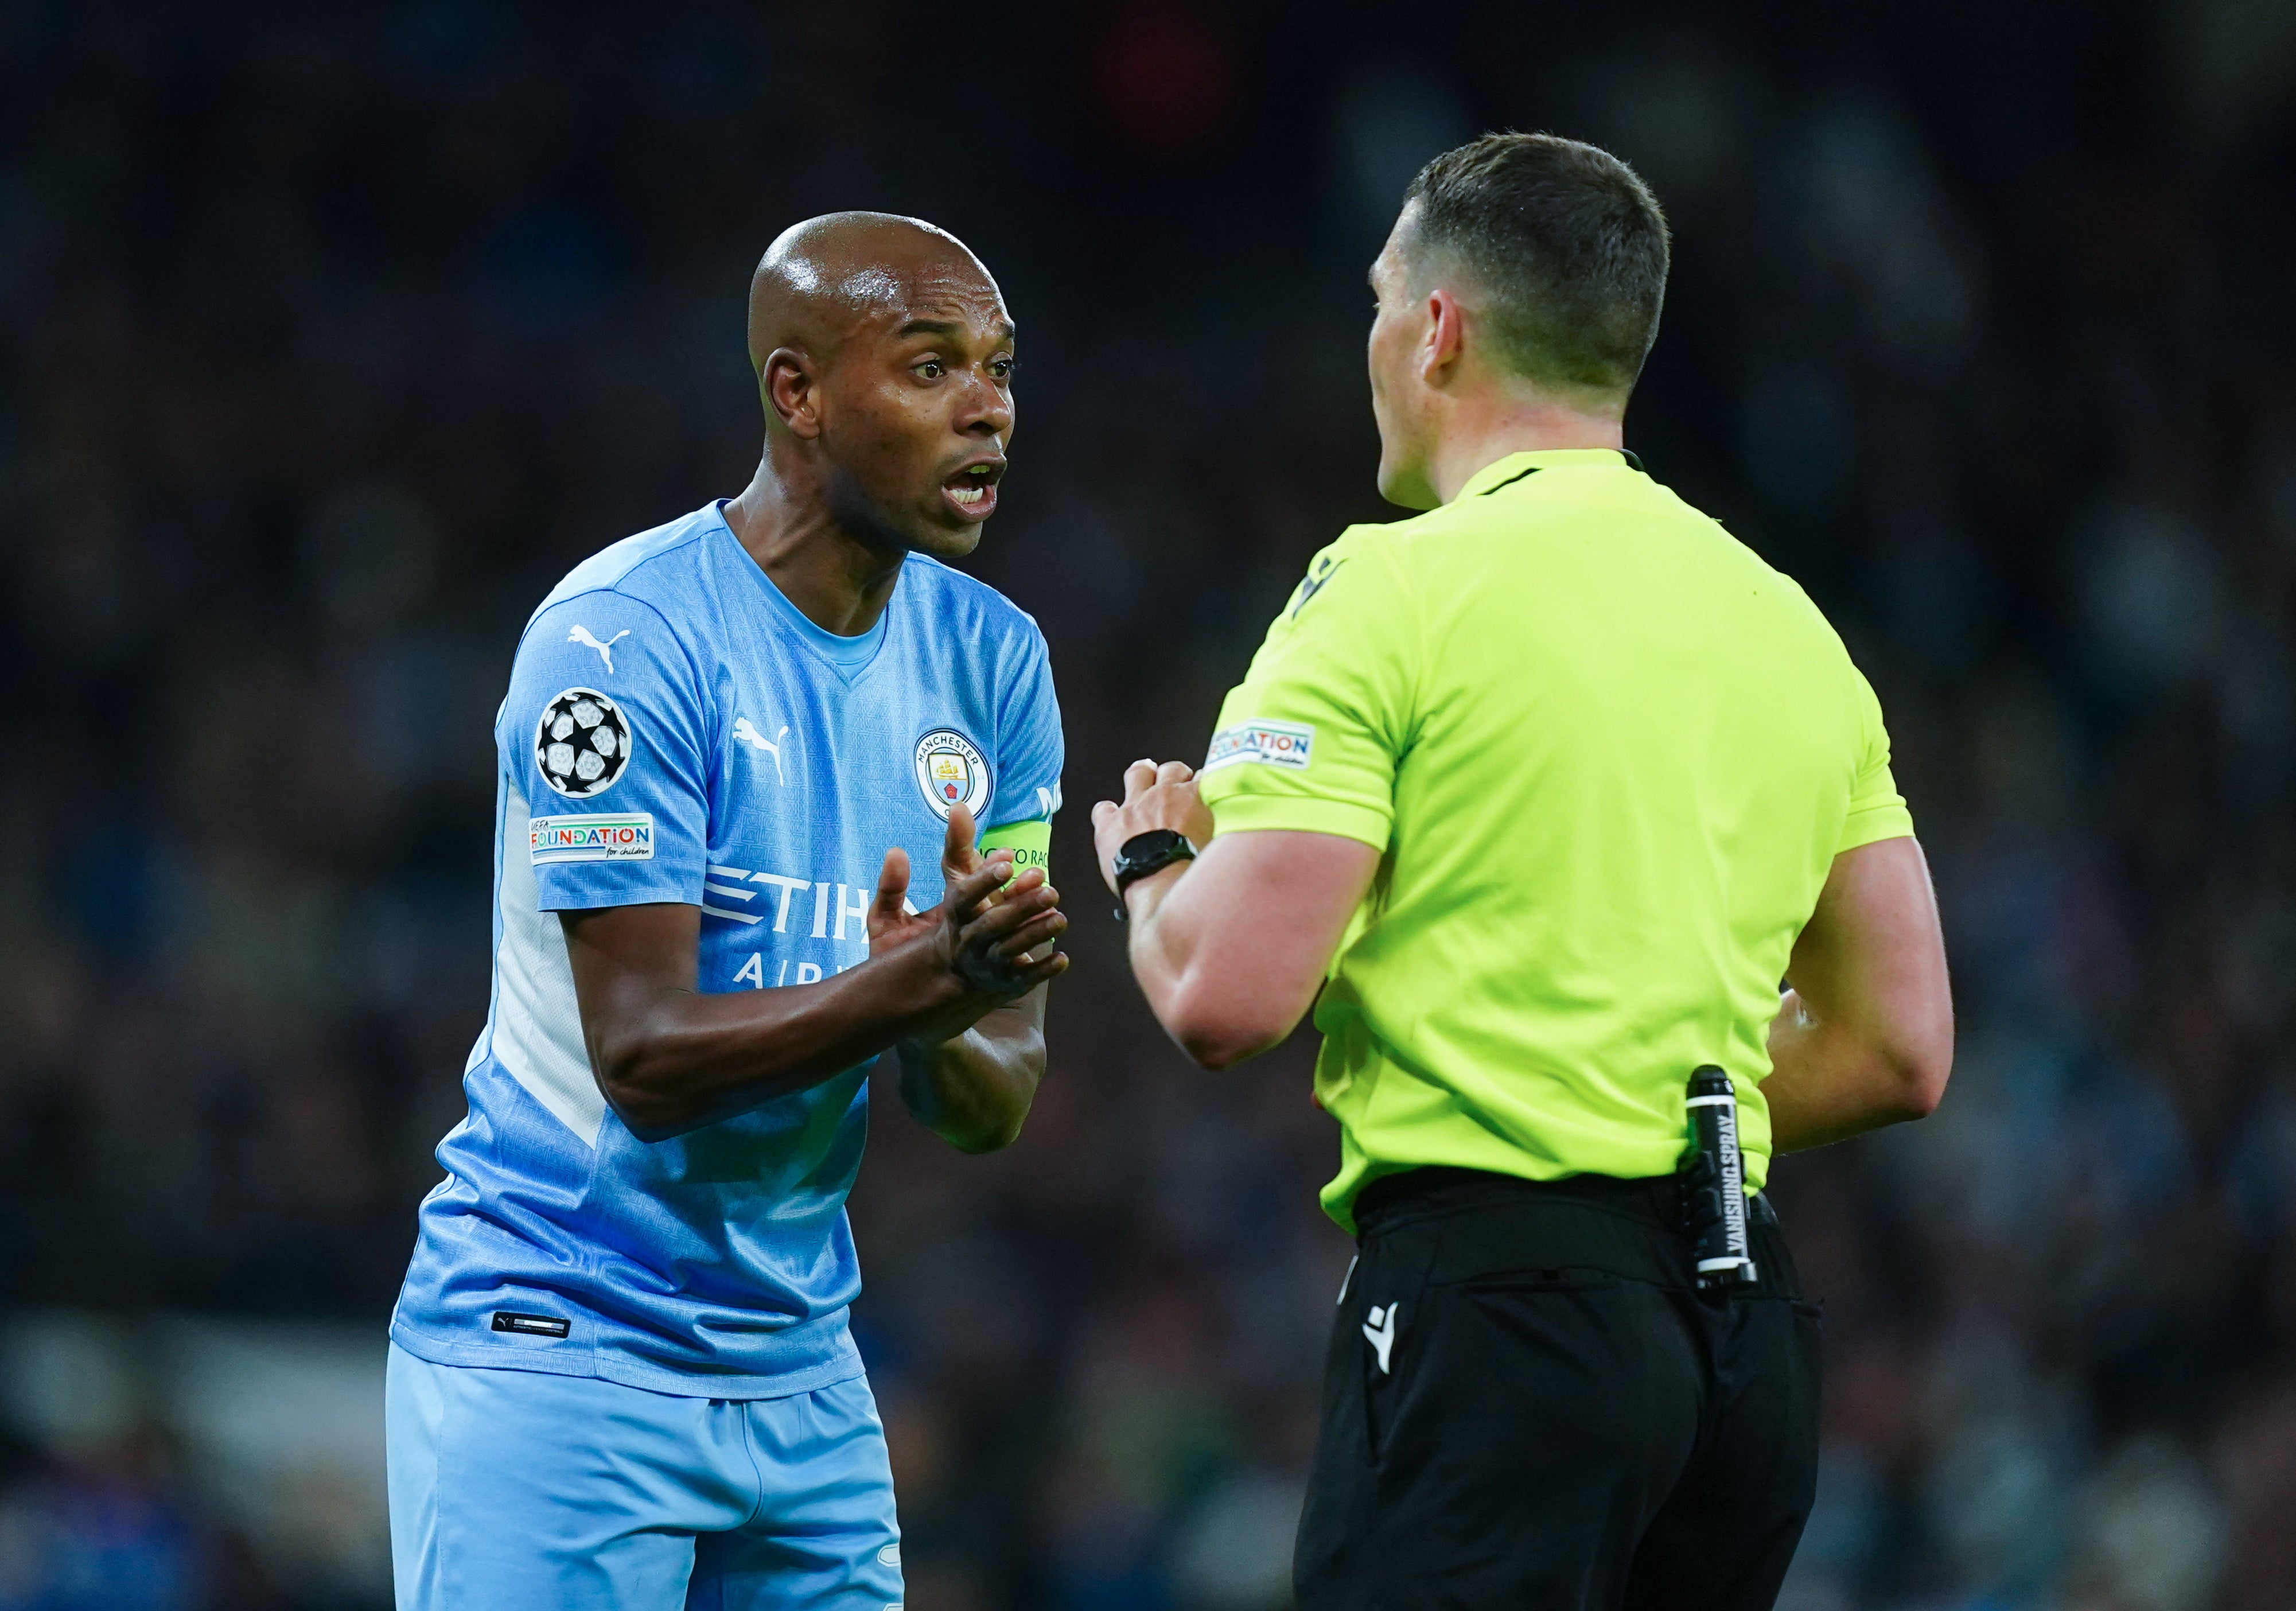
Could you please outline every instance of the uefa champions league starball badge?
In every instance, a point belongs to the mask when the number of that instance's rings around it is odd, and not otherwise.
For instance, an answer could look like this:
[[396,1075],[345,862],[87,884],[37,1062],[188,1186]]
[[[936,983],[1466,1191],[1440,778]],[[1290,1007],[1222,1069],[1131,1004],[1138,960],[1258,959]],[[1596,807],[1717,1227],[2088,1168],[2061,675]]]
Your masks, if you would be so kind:
[[613,785],[625,772],[631,755],[632,737],[628,723],[613,702],[597,691],[576,686],[562,692],[547,704],[538,723],[536,744],[537,762],[545,783],[559,794],[576,799],[591,798]]
[[991,795],[990,769],[979,750],[962,734],[951,728],[936,728],[922,736],[913,752],[915,777],[927,802],[939,817],[946,820],[958,805],[965,806],[977,823]]

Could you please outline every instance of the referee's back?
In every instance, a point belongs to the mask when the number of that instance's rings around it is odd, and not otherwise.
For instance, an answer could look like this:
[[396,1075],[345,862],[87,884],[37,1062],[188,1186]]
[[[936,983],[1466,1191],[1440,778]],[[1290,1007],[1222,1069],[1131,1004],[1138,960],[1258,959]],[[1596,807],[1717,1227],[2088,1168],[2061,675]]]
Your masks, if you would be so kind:
[[1724,1066],[1737,1087],[1750,1186],[1764,1182],[1770,1134],[1759,1083],[1790,952],[1838,851],[1910,832],[1876,702],[1835,634],[1798,587],[1615,450],[1572,449],[1508,456],[1477,473],[1451,504],[1407,522],[1351,529],[1320,555],[1224,710],[1201,785],[1223,832],[1276,826],[1344,834],[1388,853],[1317,1007],[1319,1099],[1343,1125],[1343,1164],[1324,1200],[1341,1223],[1369,1179],[1417,1164],[1447,1164],[1542,1179],[1584,1172],[1633,1179],[1669,1173],[1684,1148],[1685,1074],[1702,1063]]

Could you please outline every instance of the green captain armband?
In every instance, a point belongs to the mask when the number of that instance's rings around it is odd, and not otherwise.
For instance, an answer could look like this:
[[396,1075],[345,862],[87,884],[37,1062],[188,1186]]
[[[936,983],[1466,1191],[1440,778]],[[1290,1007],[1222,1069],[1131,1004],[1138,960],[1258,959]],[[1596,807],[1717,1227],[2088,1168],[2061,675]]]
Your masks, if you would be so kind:
[[979,850],[984,858],[994,850],[1011,850],[1013,854],[1013,870],[1014,877],[1032,867],[1047,869],[1051,824],[1048,819],[1039,818],[1005,824],[989,828],[980,836]]

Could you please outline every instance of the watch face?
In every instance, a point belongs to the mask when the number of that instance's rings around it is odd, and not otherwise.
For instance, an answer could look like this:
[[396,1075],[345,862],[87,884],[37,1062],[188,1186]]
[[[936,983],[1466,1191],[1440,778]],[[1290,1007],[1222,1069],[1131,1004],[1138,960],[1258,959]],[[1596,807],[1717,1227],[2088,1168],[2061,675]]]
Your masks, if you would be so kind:
[[1115,871],[1119,881],[1157,870],[1174,860],[1193,858],[1193,846],[1176,830],[1158,828],[1135,836],[1119,848]]

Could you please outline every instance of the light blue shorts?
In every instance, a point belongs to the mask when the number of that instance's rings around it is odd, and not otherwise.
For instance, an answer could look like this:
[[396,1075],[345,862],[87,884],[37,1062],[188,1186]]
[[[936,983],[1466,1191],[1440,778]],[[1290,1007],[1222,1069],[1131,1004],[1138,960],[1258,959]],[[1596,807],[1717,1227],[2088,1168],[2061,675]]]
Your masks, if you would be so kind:
[[430,1364],[392,1344],[387,1378],[388,1478],[398,1611],[501,1611],[521,1605],[557,1611],[898,1611],[903,1594],[894,1496],[882,1427],[865,1378],[768,1401],[717,1400],[666,1395],[585,1377]]

